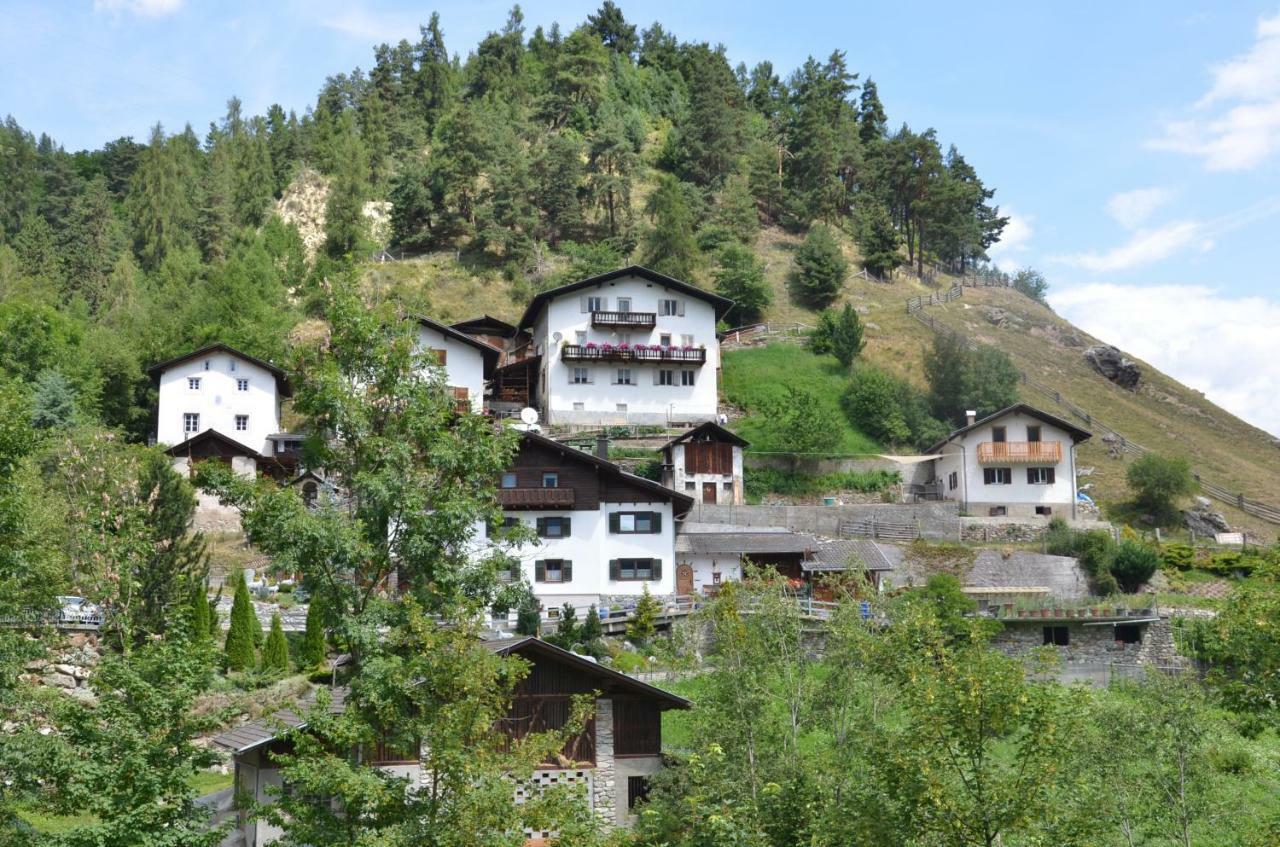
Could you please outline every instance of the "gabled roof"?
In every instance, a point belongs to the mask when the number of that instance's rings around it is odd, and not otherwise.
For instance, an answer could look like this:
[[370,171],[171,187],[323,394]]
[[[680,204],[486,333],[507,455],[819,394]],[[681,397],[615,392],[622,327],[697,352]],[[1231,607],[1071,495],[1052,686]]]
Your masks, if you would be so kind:
[[464,333],[471,334],[492,334],[504,337],[514,337],[518,332],[517,327],[509,323],[485,314],[479,317],[464,321],[453,323],[452,327]]
[[165,454],[175,457],[189,456],[194,448],[204,443],[213,442],[229,447],[234,454],[247,456],[257,459],[266,459],[260,452],[249,447],[220,432],[210,428],[184,441],[165,450]]
[[[274,712],[270,717],[252,721],[214,736],[211,742],[237,754],[245,752],[272,741],[289,729],[298,729],[306,727],[306,721],[296,712],[289,709]],[[333,714],[341,714],[345,709],[345,698],[349,690],[344,686],[329,689],[332,697],[329,710]],[[314,704],[314,696],[309,696],[303,705]]]
[[618,479],[646,490],[672,503],[674,516],[679,517],[687,513],[693,505],[693,498],[665,487],[658,483],[627,472],[615,463],[533,432],[521,431],[522,442],[557,451],[570,460],[592,465]]
[[660,708],[690,708],[692,704],[686,699],[602,665],[590,659],[559,647],[534,636],[526,636],[512,639],[498,639],[481,642],[485,648],[500,655],[535,653],[572,666],[597,678],[603,683],[601,690],[607,693],[620,691],[654,698],[660,702]]
[[749,442],[734,433],[714,422],[708,421],[688,430],[670,441],[662,447],[664,451],[680,443],[693,440],[701,440],[726,442],[742,448],[749,446]]
[[417,320],[422,325],[439,332],[446,337],[467,345],[480,352],[484,360],[484,375],[488,376],[497,364],[501,351],[496,348],[450,326],[423,316],[418,316]]
[[984,425],[988,424],[1008,415],[1018,413],[1026,414],[1065,431],[1072,437],[1074,443],[1078,443],[1091,438],[1092,433],[1077,426],[1063,419],[1024,403],[1017,403],[985,417],[952,432],[945,438],[926,449],[924,453],[933,453],[954,439]]
[[172,367],[181,363],[217,352],[224,352],[262,368],[271,373],[276,378],[278,394],[282,397],[292,396],[292,389],[287,373],[281,368],[263,360],[245,353],[221,342],[216,342],[195,350],[152,365],[145,371],[153,380],[157,380],[160,374]]
[[573,283],[543,291],[534,296],[518,324],[520,330],[531,326],[537,315],[548,301],[575,291],[608,283],[621,278],[634,276],[710,303],[714,309],[717,320],[725,315],[735,302],[690,284],[638,265],[633,265]]

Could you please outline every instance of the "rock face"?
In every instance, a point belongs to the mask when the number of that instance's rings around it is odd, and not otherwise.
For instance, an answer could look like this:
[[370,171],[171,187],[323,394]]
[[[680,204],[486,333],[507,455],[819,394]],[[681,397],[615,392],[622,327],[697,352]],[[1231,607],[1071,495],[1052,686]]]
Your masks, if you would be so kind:
[[1083,356],[1093,369],[1110,381],[1128,390],[1135,390],[1141,378],[1140,368],[1133,362],[1124,357],[1118,349],[1112,346],[1094,346],[1085,350]]
[[1195,509],[1183,511],[1183,517],[1185,525],[1194,532],[1201,535],[1212,535],[1223,532],[1230,532],[1231,528],[1224,516],[1220,513],[1212,511],[1206,500],[1198,497]]

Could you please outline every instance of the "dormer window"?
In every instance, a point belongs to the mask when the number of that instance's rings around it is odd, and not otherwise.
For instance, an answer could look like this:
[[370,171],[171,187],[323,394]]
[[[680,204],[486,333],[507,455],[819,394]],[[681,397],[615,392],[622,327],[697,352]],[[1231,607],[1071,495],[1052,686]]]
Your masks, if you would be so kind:
[[201,386],[201,378],[197,377],[188,377],[188,386],[189,390],[199,390]]

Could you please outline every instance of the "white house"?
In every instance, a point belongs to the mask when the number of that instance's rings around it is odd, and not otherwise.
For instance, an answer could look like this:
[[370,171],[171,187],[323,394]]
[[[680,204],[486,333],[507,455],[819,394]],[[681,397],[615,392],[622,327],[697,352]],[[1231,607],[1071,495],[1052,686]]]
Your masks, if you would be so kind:
[[716,417],[720,355],[715,323],[733,306],[732,301],[648,269],[635,265],[539,293],[532,300],[517,327],[531,334],[533,355],[539,357],[531,394],[548,424],[591,426],[606,424],[665,424],[712,420]]
[[705,422],[683,433],[663,446],[663,484],[672,489],[683,492],[703,504],[740,505],[745,504],[744,489],[743,452],[748,442],[714,422]]
[[484,410],[485,385],[498,363],[502,351],[456,328],[419,316],[418,339],[420,350],[431,351],[445,371],[448,388],[460,408],[480,413]]
[[683,517],[692,505],[692,498],[623,471],[613,462],[530,432],[523,432],[519,452],[501,479],[498,496],[508,526],[518,523],[536,531],[536,541],[513,547],[504,544],[496,527],[489,542],[507,547],[519,569],[547,610],[569,602],[581,608],[640,596],[646,587],[656,597],[676,594],[675,555],[676,520]]
[[968,423],[924,452],[938,456],[934,462],[934,476],[944,498],[959,501],[962,509],[976,516],[1053,516],[1074,517],[1077,497],[1075,446],[1091,437],[1091,433],[1022,402],[979,420],[970,412]]

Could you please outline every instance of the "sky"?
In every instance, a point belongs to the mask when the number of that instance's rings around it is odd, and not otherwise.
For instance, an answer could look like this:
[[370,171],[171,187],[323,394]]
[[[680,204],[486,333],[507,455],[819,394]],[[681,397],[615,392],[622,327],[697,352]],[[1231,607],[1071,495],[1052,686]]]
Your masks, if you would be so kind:
[[[979,172],[1011,220],[992,256],[1003,268],[1034,266],[1050,280],[1052,307],[1081,327],[1164,370],[1254,424],[1280,435],[1280,179],[1280,3],[1093,2],[1072,3],[955,2],[637,2],[621,0],[626,17],[643,28],[656,20],[683,39],[724,43],[732,63],[768,60],[788,72],[810,56],[845,50],[851,69],[876,80],[892,124],[937,128],[943,144],[954,143]],[[385,0],[0,0],[0,108],[33,132],[46,132],[70,150],[94,147],[125,134],[143,141],[156,121],[177,132],[189,121],[201,134],[234,94],[251,114],[275,102],[303,112],[327,76],[371,64],[373,44],[415,38],[433,7],[440,14],[448,48],[464,57],[487,32],[501,27],[510,4],[488,0],[424,4]],[[566,31],[584,20],[599,1],[533,0],[522,4],[528,29],[558,21]]]

